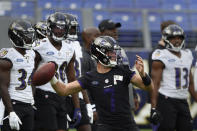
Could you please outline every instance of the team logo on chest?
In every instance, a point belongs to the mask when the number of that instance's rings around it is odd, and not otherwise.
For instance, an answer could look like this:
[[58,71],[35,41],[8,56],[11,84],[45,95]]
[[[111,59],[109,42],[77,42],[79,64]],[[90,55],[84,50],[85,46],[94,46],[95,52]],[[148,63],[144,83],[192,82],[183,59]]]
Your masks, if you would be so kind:
[[105,83],[109,83],[109,79],[105,79]]
[[48,55],[54,55],[54,52],[52,51],[50,51],[45,53]]
[[19,59],[16,59],[16,62],[23,62],[25,60],[21,59],[17,58]]

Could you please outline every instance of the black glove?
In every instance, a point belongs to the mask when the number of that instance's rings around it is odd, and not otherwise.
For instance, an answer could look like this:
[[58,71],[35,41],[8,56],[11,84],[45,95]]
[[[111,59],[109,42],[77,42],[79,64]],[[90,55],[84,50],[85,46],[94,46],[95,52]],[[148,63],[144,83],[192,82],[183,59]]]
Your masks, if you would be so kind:
[[155,108],[151,108],[150,122],[155,125],[156,125],[160,122],[161,118],[161,116],[159,112],[159,110],[158,112]]

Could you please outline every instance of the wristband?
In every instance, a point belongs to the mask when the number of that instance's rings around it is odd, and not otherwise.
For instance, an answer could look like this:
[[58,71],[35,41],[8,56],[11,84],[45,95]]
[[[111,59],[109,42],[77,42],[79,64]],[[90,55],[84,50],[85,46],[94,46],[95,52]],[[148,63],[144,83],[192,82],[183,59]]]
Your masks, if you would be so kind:
[[53,77],[50,81],[51,85],[55,85],[58,81],[56,77],[54,75]]
[[144,77],[142,77],[142,80],[145,86],[147,86],[151,84],[151,79],[147,74],[146,72]]

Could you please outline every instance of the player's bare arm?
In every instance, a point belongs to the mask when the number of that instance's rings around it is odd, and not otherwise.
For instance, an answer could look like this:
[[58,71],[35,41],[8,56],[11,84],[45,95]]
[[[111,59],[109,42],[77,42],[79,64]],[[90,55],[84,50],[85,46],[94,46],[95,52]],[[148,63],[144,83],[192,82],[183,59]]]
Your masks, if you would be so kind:
[[164,64],[160,61],[153,61],[152,64],[152,72],[151,73],[152,79],[154,86],[155,96],[152,96],[154,97],[152,98],[156,100],[157,103],[158,91],[160,87],[160,83],[162,79],[162,75],[164,67]]
[[[66,67],[66,72],[68,80],[68,82],[72,82],[72,81],[76,80],[75,73],[74,64],[75,58],[75,54],[74,54],[70,62],[69,63],[67,69]],[[77,91],[76,93],[72,94],[72,97],[73,103],[75,107],[76,108],[80,108],[79,100],[78,93]]]
[[0,91],[4,105],[5,105],[6,109],[8,112],[12,112],[13,110],[13,108],[11,103],[11,99],[9,94],[8,89],[10,82],[10,74],[12,66],[12,63],[10,61],[6,60],[0,60]]
[[[143,60],[140,56],[136,55],[137,59],[135,65],[136,68],[139,73],[139,75],[137,74],[134,75],[131,80],[131,83],[144,90],[146,90],[150,92],[151,94],[151,103],[152,107],[156,107],[156,100],[152,98],[156,97],[155,96],[154,86],[152,81],[149,77],[144,71],[144,67]],[[147,79],[146,78],[150,79],[150,82],[146,83],[142,78],[143,78]]]
[[197,102],[197,93],[194,88],[194,85],[193,76],[190,70],[189,81],[189,85],[188,89],[189,87],[189,92],[196,102]]

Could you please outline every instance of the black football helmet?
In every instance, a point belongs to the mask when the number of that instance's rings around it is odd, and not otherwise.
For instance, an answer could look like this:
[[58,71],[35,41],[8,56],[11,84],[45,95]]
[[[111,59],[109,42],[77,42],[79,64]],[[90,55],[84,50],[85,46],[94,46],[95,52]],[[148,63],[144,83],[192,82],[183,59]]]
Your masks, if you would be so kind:
[[[164,41],[167,49],[177,52],[179,52],[183,47],[184,49],[185,43],[185,35],[183,30],[180,26],[173,24],[174,25],[170,25],[165,28],[162,33],[162,38]],[[171,38],[175,37],[178,36],[182,39],[182,42],[180,46],[176,47],[168,40]]]
[[68,33],[68,27],[69,29],[68,23],[69,25],[68,21],[69,22],[67,18],[64,14],[60,12],[56,12],[56,13],[50,15],[48,19],[47,20],[47,35],[51,37],[54,40],[58,42],[59,42],[65,39],[65,35],[66,37]]
[[99,36],[101,37],[97,37],[91,45],[91,54],[93,58],[94,58],[103,65],[109,67],[113,67],[117,65],[117,55],[115,59],[116,60],[112,60],[111,56],[108,55],[108,52],[115,52],[116,54],[117,49],[116,47],[117,43],[115,39],[109,36]]
[[77,20],[76,16],[75,16],[71,14],[66,13],[65,16],[68,18],[69,22],[69,26],[67,38],[69,40],[74,41],[78,39],[79,28],[79,24]]
[[17,20],[13,21],[10,25],[8,29],[8,35],[14,47],[20,48],[31,49],[32,47],[32,45],[35,39],[35,31],[31,23],[32,22],[30,22],[26,20]]
[[41,21],[37,22],[34,26],[35,31],[36,35],[36,38],[41,39],[46,38],[47,32],[47,25],[46,21]]

